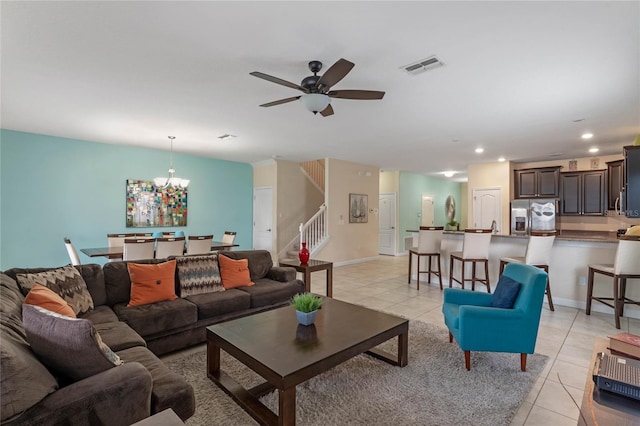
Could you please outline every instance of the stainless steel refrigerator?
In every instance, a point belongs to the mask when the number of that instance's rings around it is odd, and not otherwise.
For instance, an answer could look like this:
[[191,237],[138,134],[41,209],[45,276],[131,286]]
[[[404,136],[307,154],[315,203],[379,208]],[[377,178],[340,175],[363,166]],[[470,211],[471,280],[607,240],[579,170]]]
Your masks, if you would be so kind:
[[511,235],[528,235],[533,231],[550,231],[556,229],[556,216],[558,212],[558,199],[522,199],[511,201]]

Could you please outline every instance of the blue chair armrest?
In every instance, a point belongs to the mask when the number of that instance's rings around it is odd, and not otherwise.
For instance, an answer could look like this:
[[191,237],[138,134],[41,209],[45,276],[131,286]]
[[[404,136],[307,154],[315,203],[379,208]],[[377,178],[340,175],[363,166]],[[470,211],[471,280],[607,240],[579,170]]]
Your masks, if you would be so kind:
[[497,320],[504,320],[517,321],[525,318],[525,313],[520,309],[511,309],[497,308],[489,306],[475,306],[465,305],[459,307],[459,313],[460,319],[488,321]]
[[492,294],[475,292],[468,290],[450,288],[444,289],[444,303],[459,305],[489,306],[491,302]]

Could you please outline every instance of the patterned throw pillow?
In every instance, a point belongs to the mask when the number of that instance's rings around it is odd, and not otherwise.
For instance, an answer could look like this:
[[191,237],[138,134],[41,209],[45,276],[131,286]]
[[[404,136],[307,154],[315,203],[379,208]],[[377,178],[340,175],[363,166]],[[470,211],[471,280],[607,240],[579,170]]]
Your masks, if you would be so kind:
[[177,269],[180,286],[180,296],[183,297],[200,294],[214,292],[220,292],[225,290],[222,284],[218,262],[218,254],[210,255],[176,257]]
[[24,304],[22,308],[23,321],[30,346],[43,363],[53,370],[74,381],[82,380],[123,363],[119,356],[112,351],[102,340],[90,321],[85,319],[72,318],[54,313],[38,306]]
[[16,278],[21,288],[27,292],[36,284],[40,284],[52,290],[56,293],[72,307],[76,316],[86,313],[94,308],[93,300],[88,290],[86,283],[78,270],[72,264],[67,266],[43,272],[37,273],[17,274]]

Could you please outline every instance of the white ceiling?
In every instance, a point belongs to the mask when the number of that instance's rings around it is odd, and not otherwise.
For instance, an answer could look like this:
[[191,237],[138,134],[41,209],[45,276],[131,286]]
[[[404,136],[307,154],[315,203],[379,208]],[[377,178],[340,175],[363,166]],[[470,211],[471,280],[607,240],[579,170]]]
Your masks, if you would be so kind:
[[[168,150],[168,135],[176,135],[175,151],[235,161],[256,162],[277,156],[294,161],[330,157],[392,169],[435,175],[453,169],[464,177],[468,163],[495,162],[500,155],[511,161],[532,161],[589,156],[587,148],[600,147],[598,155],[617,154],[640,133],[640,2],[585,1],[551,2],[170,2],[2,2],[1,126],[8,129],[108,143]],[[309,73],[307,61],[321,60],[326,69],[341,57],[356,63],[355,68],[332,89],[362,89],[387,91],[383,101],[331,100],[336,114],[330,117],[315,116],[297,102],[261,109],[260,104],[301,94],[297,91],[250,76],[251,70],[266,73],[298,84]],[[400,67],[435,54],[447,65],[412,77]],[[596,136],[589,142],[579,138],[587,130]],[[238,136],[225,141],[217,137],[226,133]],[[477,146],[486,149],[481,156],[473,152]]]

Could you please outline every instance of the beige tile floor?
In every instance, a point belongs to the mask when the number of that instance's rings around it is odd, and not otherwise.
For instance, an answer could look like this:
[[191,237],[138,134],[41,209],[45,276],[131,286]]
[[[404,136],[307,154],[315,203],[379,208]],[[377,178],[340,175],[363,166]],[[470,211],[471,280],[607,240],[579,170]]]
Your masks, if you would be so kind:
[[[612,314],[593,313],[588,317],[583,310],[555,305],[555,311],[551,312],[545,302],[542,313],[536,351],[549,357],[546,367],[513,420],[512,425],[576,425],[579,417],[579,410],[571,398],[581,405],[584,386],[589,375],[589,364],[595,338],[622,332],[640,333],[640,319],[621,318],[621,331],[615,328]],[[333,297],[338,299],[409,318],[444,326],[441,310],[442,302],[442,293],[438,285],[421,282],[418,292],[415,280],[407,284],[407,257],[380,256],[379,260],[333,268]],[[312,273],[312,291],[319,294],[326,294],[325,272]]]

